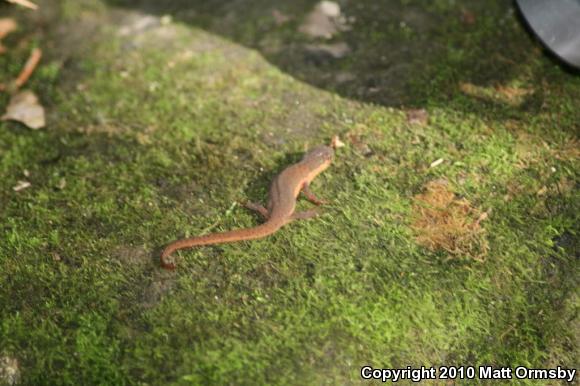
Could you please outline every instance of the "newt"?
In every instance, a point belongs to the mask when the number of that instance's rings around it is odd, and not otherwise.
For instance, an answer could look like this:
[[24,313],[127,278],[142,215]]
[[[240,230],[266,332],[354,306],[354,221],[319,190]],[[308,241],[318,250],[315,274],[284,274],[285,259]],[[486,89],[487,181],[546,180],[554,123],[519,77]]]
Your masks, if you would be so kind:
[[309,186],[313,179],[328,167],[332,161],[334,150],[328,146],[319,146],[307,152],[299,162],[288,167],[275,177],[270,187],[267,207],[253,203],[245,203],[246,208],[257,211],[266,221],[262,224],[251,228],[246,228],[194,237],[178,240],[167,245],[161,255],[161,266],[166,269],[175,269],[175,264],[170,257],[172,253],[178,250],[187,248],[262,238],[272,234],[293,220],[307,219],[318,215],[318,211],[314,209],[301,212],[295,212],[296,202],[301,191],[308,200],[317,205],[325,204],[325,201],[318,199],[311,191]]

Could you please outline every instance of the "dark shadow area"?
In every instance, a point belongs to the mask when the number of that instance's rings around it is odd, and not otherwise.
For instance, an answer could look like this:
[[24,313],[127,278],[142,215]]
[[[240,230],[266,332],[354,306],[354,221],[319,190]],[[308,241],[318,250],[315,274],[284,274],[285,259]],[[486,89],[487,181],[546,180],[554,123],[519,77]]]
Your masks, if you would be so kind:
[[[317,1],[307,0],[270,2],[265,0],[106,0],[112,5],[160,16],[169,14],[175,21],[187,23],[259,51],[267,60],[288,74],[307,83],[352,99],[388,106],[418,107],[427,104],[444,105],[455,95],[462,92],[461,84],[471,84],[483,87],[500,87],[524,72],[541,82],[545,74],[538,64],[539,46],[527,32],[512,2],[498,1],[492,2],[473,0],[457,2],[427,2],[411,0],[378,0],[340,1],[340,25],[328,38],[312,36],[304,32],[310,13],[315,9]],[[526,96],[524,102],[515,106],[489,102],[491,108],[477,109],[489,112],[490,117],[508,119],[515,111],[539,109],[543,97],[541,91]],[[456,107],[471,112],[480,101],[472,99]]]

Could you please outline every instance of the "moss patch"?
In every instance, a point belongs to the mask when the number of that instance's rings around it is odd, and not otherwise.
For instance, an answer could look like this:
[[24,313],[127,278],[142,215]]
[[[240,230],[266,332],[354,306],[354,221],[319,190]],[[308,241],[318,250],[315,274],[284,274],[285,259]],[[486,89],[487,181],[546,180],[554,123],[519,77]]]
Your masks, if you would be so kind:
[[[10,122],[0,122],[0,356],[16,360],[22,384],[358,384],[361,365],[396,367],[449,364],[546,367],[560,365],[573,368],[577,356],[577,226],[579,219],[577,137],[580,81],[537,52],[513,15],[498,3],[477,15],[476,24],[462,26],[459,8],[445,1],[426,6],[404,0],[420,14],[433,14],[439,21],[435,41],[448,41],[400,92],[427,112],[424,124],[409,123],[405,107],[363,96],[343,98],[332,90],[270,63],[257,52],[188,23],[174,22],[92,0],[63,2],[28,22],[31,28],[56,23],[43,37],[47,58],[30,83],[49,110],[49,127],[36,133]],[[236,203],[243,200],[264,201],[271,178],[312,146],[326,142],[339,133],[347,146],[339,150],[335,164],[313,183],[313,191],[332,202],[316,220],[293,223],[267,239],[183,251],[177,272],[162,272],[157,261],[160,247],[179,237],[255,225],[259,220]],[[489,248],[485,262],[449,258],[449,252],[421,247],[413,233],[414,198],[429,181],[446,178],[457,196],[490,215],[484,223]],[[375,23],[371,3],[361,2],[361,21],[351,37],[364,49],[376,50],[383,38],[420,39],[422,35]],[[505,38],[500,32],[510,31],[516,49],[489,68],[481,64]],[[263,32],[251,20],[236,25],[250,41]],[[290,40],[292,24],[271,32],[271,39]],[[0,56],[0,67],[7,73],[18,71],[6,56]],[[18,192],[12,189],[23,178],[32,185]],[[331,64],[355,73],[354,62]],[[466,82],[478,86],[473,93],[461,89]],[[499,33],[493,20],[504,20]],[[264,13],[257,5],[247,12]]]

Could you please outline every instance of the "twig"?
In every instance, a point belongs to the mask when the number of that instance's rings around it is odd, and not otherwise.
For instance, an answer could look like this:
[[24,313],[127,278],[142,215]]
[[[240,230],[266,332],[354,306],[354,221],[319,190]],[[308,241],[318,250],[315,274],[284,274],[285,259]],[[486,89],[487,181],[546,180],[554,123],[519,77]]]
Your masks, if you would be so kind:
[[42,56],[42,52],[39,48],[35,48],[31,53],[28,59],[20,73],[13,83],[15,88],[19,88],[26,83],[26,82],[30,77],[34,71],[38,64]]
[[14,4],[21,5],[21,6],[35,10],[39,9],[38,8],[38,6],[34,3],[28,0],[5,0],[7,1]]

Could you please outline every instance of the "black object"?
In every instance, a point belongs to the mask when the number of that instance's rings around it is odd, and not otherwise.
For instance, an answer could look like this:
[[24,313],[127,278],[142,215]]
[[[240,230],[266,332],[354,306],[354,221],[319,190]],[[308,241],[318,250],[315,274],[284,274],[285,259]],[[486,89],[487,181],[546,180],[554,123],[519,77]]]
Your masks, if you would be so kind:
[[580,69],[580,0],[517,0],[517,3],[523,16],[533,31],[545,46],[559,58],[571,66]]

